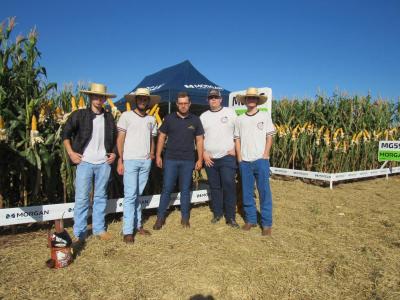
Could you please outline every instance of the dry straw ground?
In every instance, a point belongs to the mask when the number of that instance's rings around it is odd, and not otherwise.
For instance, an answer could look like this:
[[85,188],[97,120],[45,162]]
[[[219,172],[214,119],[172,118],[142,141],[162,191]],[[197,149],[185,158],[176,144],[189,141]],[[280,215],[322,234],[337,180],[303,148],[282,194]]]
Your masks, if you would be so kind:
[[[400,176],[352,183],[342,184],[331,190],[297,181],[271,180],[274,198],[274,211],[275,223],[272,237],[262,237],[258,228],[248,233],[230,228],[222,223],[213,226],[209,221],[211,216],[208,206],[198,206],[192,210],[192,229],[182,229],[178,224],[180,219],[179,211],[173,211],[169,217],[165,229],[158,232],[152,231],[152,237],[137,237],[135,245],[127,246],[120,239],[121,221],[110,222],[109,229],[115,239],[105,243],[90,237],[85,248],[69,268],[58,270],[49,270],[44,266],[50,252],[46,247],[46,231],[0,236],[0,299],[216,299],[400,299]],[[151,215],[144,226],[149,229],[154,222],[155,216]]]

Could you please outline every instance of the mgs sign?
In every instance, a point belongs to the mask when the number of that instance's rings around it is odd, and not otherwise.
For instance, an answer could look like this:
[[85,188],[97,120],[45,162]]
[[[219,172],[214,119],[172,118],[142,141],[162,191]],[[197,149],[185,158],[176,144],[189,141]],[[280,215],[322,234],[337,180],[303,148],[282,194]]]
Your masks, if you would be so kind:
[[378,160],[381,161],[400,161],[400,141],[380,141],[379,143]]

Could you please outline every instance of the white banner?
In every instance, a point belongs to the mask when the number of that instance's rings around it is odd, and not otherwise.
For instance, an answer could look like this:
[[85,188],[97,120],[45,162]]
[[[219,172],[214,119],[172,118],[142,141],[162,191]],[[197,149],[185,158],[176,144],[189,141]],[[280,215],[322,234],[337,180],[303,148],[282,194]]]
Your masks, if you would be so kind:
[[[239,91],[235,91],[230,93],[229,96],[229,107],[232,107],[237,113],[238,114],[244,113],[247,109],[245,105],[241,105],[236,99],[236,95],[240,94],[243,95],[246,93],[246,90],[243,90]],[[272,104],[272,89],[267,87],[262,87],[264,88],[258,88],[258,93],[267,96],[267,102],[259,106],[259,109],[263,111],[267,111],[268,112],[270,117],[271,117]]]
[[371,170],[361,171],[351,172],[337,173],[333,174],[333,181],[338,181],[351,179],[362,178],[371,177],[389,174],[387,169],[377,169],[375,170]]
[[324,173],[308,171],[281,168],[271,167],[270,169],[272,173],[273,174],[303,178],[305,178],[324,181],[331,181],[333,174],[329,173]]
[[[0,226],[39,222],[60,219],[66,219],[73,218],[74,202],[68,203],[47,205],[37,206],[0,209]],[[160,195],[151,195],[149,196],[142,196],[139,198],[142,204],[142,208],[145,209],[157,208],[159,205]],[[114,213],[123,211],[123,198],[117,199],[108,199],[106,213]],[[191,193],[191,203],[198,203],[207,202],[210,198],[208,190],[198,190]],[[180,205],[180,193],[171,194],[171,200],[170,205]],[[88,213],[91,214],[91,209]]]
[[327,173],[307,171],[271,167],[270,169],[272,174],[305,178],[330,182],[330,181],[334,182],[352,179],[372,177],[391,174],[400,173],[400,167],[387,168],[371,170],[357,171],[353,172],[333,173]]

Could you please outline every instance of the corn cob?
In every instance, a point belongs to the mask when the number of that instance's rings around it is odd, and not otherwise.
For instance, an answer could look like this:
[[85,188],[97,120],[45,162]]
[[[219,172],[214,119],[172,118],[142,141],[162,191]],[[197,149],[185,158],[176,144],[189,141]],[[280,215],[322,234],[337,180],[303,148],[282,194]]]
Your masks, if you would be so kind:
[[37,131],[37,120],[35,115],[33,115],[31,121],[31,131]]
[[71,111],[73,111],[77,110],[76,100],[74,96],[72,96],[71,99]]
[[154,115],[156,110],[159,109],[158,104],[155,104],[150,110],[148,114],[150,115]]
[[80,96],[79,101],[79,109],[83,109],[86,108],[85,102],[83,96]]
[[115,104],[113,102],[109,97],[107,100],[107,101],[111,108],[112,109],[116,108],[115,107]]
[[8,139],[8,137],[6,132],[4,120],[2,116],[0,116],[0,141],[7,141]]
[[162,121],[158,113],[158,109],[155,114],[154,112],[154,114],[155,118],[158,125],[158,127],[160,127],[162,123]]

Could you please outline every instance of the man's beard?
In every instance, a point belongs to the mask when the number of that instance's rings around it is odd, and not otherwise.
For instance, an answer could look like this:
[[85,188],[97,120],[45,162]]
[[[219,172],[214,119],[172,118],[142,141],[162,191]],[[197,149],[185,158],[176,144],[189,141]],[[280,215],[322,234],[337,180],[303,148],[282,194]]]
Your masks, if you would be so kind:
[[189,110],[184,111],[186,112],[181,111],[178,107],[178,111],[179,113],[184,115],[189,113]]
[[148,105],[144,106],[144,108],[142,108],[138,105],[136,103],[136,107],[141,114],[146,114],[146,110],[148,109]]

